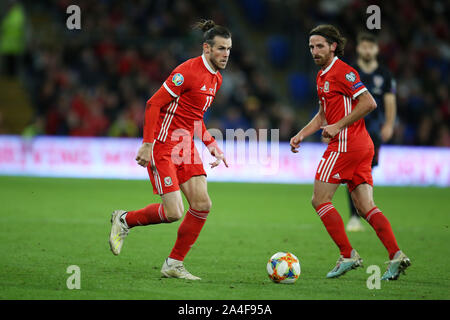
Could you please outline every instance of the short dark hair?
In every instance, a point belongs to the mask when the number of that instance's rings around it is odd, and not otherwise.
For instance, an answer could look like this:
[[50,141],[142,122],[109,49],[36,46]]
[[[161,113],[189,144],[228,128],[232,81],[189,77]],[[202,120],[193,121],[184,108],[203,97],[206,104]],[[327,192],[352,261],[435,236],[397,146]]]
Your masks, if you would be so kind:
[[214,44],[214,38],[215,36],[219,36],[227,39],[232,37],[231,36],[231,32],[226,28],[222,26],[218,25],[217,26],[213,20],[201,20],[193,25],[194,30],[195,29],[199,29],[204,32],[203,35],[203,42],[205,42],[211,45],[212,47]]
[[372,42],[373,43],[377,44],[377,38],[374,34],[366,32],[359,32],[357,36],[357,44],[359,44],[364,41]]
[[344,55],[344,48],[347,41],[345,37],[344,38],[336,27],[332,25],[328,25],[324,24],[325,25],[320,25],[314,28],[310,31],[309,36],[316,35],[318,35],[323,36],[330,45],[335,42],[337,43],[337,46],[335,51],[335,55],[341,57]]

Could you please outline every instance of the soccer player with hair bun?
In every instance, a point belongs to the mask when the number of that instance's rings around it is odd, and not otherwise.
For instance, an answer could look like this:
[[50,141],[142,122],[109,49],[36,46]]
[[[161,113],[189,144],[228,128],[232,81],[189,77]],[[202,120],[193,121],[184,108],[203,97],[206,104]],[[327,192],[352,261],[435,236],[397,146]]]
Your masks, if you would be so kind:
[[319,99],[319,110],[312,120],[293,137],[290,142],[292,152],[297,153],[302,141],[322,128],[322,136],[329,139],[328,147],[319,163],[315,177],[312,204],[330,236],[340,250],[340,256],[334,268],[327,274],[327,278],[338,277],[353,269],[362,266],[362,259],[349,242],[341,216],[332,204],[333,197],[340,184],[346,183],[357,211],[373,228],[388,252],[390,261],[388,267],[381,280],[396,280],[399,276],[411,263],[409,258],[400,250],[388,219],[375,204],[373,198],[373,182],[371,168],[374,151],[374,145],[365,127],[364,117],[377,107],[375,100],[362,82],[357,71],[338,58],[343,56],[346,39],[342,37],[338,29],[331,25],[320,25],[310,31],[309,38],[309,47],[313,60],[320,68],[317,77],[317,91]]
[[[143,142],[136,156],[137,163],[147,169],[155,193],[161,196],[162,203],[154,203],[138,210],[117,210],[112,213],[111,221],[112,225],[109,242],[114,255],[120,254],[123,243],[130,230],[137,226],[153,225],[177,221],[183,217],[184,209],[181,191],[190,205],[179,227],[175,244],[167,259],[163,263],[161,270],[161,277],[180,278],[192,280],[201,280],[184,269],[183,260],[197,239],[205,223],[212,205],[207,189],[206,174],[199,154],[193,142],[194,134],[200,137],[216,160],[210,164],[212,169],[222,162],[228,167],[226,159],[215,140],[207,131],[203,119],[204,114],[211,105],[222,83],[220,71],[226,67],[232,46],[231,33],[227,28],[216,24],[211,20],[202,20],[193,26],[203,32],[203,55],[188,60],[176,67],[157,92],[147,101],[145,115]],[[154,239],[150,246],[158,246],[158,239]]]

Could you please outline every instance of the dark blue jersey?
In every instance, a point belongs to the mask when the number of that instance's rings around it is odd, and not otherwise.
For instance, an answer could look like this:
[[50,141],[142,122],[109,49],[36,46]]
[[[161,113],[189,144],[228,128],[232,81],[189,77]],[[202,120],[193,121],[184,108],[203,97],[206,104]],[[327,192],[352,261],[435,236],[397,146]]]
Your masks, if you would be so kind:
[[365,85],[374,98],[378,107],[364,118],[367,129],[372,138],[380,138],[380,134],[381,128],[385,121],[384,108],[384,94],[389,93],[396,94],[396,84],[389,70],[379,65],[378,68],[371,73],[365,73],[357,64],[353,67],[359,72],[361,82]]

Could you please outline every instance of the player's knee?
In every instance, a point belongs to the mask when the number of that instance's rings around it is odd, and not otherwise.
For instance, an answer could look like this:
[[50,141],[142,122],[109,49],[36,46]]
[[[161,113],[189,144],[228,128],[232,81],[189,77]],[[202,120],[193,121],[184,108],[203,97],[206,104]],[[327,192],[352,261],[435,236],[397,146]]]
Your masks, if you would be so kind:
[[374,202],[375,201],[367,201],[366,203],[362,204],[360,209],[358,209],[359,213],[361,217],[365,217],[366,214],[376,206]]
[[318,197],[314,195],[313,196],[311,200],[311,203],[314,209],[315,209],[322,203]]
[[366,201],[359,199],[356,197],[352,197],[352,200],[355,207],[359,215],[364,218],[367,213],[368,212],[373,208],[375,207],[375,204],[373,200]]
[[181,219],[183,215],[183,211],[179,210],[175,210],[168,212],[166,215],[167,219],[169,222],[173,222],[177,221]]
[[196,200],[191,203],[192,210],[193,209],[199,211],[210,211],[210,210],[212,206],[212,202],[209,197],[204,197],[206,198]]
[[313,195],[312,200],[311,198],[311,203],[314,209],[318,209],[316,208],[320,206],[320,205],[324,203],[331,202],[332,198],[330,197],[325,196],[321,196]]
[[182,218],[184,211],[184,210],[183,206],[175,206],[177,207],[165,209],[165,213],[166,217],[169,222],[174,222],[179,220]]

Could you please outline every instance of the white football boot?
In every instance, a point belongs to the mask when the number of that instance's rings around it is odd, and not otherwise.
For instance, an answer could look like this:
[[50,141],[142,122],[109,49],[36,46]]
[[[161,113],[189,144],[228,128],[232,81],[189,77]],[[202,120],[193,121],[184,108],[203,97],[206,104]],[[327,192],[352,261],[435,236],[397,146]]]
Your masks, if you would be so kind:
[[111,230],[109,240],[110,248],[114,255],[119,255],[122,247],[124,239],[125,239],[129,232],[129,228],[127,227],[126,222],[123,220],[122,215],[127,212],[123,210],[115,210],[112,214],[111,221],[112,227],[111,225]]
[[341,276],[347,272],[353,269],[355,269],[362,266],[363,261],[357,252],[353,249],[351,253],[351,257],[349,258],[345,258],[341,255],[334,268],[329,272],[328,273],[326,277],[329,278],[336,278]]
[[393,259],[387,262],[389,264],[387,269],[383,276],[382,276],[381,280],[396,280],[399,278],[400,274],[406,274],[405,271],[411,264],[411,262],[409,258],[400,250],[394,255]]
[[178,260],[172,261],[169,265],[168,259],[166,259],[161,269],[161,277],[168,278],[178,278],[192,280],[200,280],[202,279],[198,277],[193,275],[186,270],[184,266],[182,261],[176,261]]

